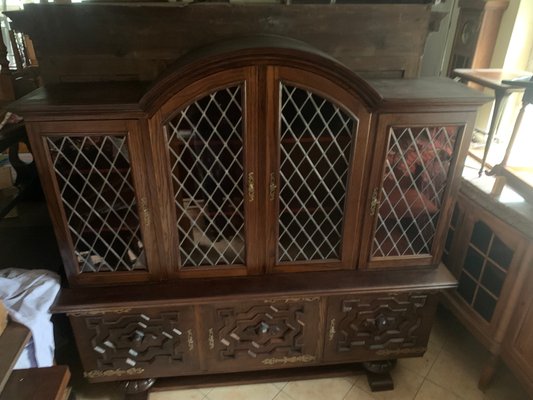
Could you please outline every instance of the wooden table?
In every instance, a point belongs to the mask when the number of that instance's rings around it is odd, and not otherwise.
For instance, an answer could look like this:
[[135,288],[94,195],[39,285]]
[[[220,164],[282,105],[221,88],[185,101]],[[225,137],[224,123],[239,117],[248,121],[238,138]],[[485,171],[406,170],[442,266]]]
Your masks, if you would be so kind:
[[0,393],[2,392],[10,376],[18,358],[31,336],[29,329],[20,324],[10,321],[5,330],[0,337]]
[[494,90],[495,96],[495,101],[494,108],[491,119],[490,126],[479,173],[481,177],[494,135],[498,130],[501,120],[509,95],[514,92],[522,92],[525,88],[503,84],[502,80],[510,80],[525,76],[532,75],[525,71],[507,71],[500,69],[455,69],[452,76],[460,78],[464,82],[472,82],[487,88]]
[[0,394],[0,400],[32,400],[36,399],[43,400],[64,400],[68,397],[69,391],[67,386],[70,378],[70,372],[67,366],[54,366],[45,368],[34,368],[17,370],[13,371],[4,389]]
[[0,400],[65,400],[68,396],[69,390],[67,387],[70,377],[70,372],[67,366],[56,366],[45,368],[35,368],[16,370],[12,371],[21,353],[31,336],[29,329],[23,325],[10,321],[5,330],[0,336]]

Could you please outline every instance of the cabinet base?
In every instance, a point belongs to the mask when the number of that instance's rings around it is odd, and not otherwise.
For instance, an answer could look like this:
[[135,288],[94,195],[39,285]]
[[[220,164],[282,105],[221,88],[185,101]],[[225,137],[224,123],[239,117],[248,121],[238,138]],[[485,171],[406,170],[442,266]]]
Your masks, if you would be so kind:
[[221,374],[186,376],[158,379],[149,391],[162,391],[208,387],[232,386],[246,384],[301,380],[367,374],[369,382],[370,388],[374,391],[392,390],[394,386],[388,373],[378,374],[368,372],[359,364],[353,363],[351,364],[331,365],[311,367],[302,367],[278,370],[245,372]]

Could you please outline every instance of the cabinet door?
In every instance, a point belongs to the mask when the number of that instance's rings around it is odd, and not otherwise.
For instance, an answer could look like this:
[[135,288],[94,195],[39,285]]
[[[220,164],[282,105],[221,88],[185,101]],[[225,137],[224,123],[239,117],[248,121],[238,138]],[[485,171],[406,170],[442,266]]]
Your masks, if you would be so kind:
[[185,87],[164,104],[151,121],[152,126],[153,156],[161,202],[161,251],[171,275],[194,276],[239,275],[256,272],[259,264],[257,258],[258,250],[250,243],[257,243],[257,193],[259,174],[257,168],[257,88],[256,70],[252,68],[242,68],[218,73],[196,81]]
[[157,255],[154,248],[155,242],[151,224],[150,203],[146,182],[142,138],[137,124],[132,121],[71,121],[67,122],[48,122],[29,126],[32,147],[49,207],[64,264],[71,284],[124,282],[139,281],[158,278]]
[[440,114],[389,114],[380,116],[377,129],[377,139],[366,210],[365,229],[361,265],[372,267],[384,267],[426,265],[436,265],[440,260],[444,245],[445,231],[448,226],[452,211],[451,201],[458,188],[460,170],[467,150],[466,145],[469,139],[473,123],[472,114],[464,113],[444,113]]
[[484,336],[493,338],[495,342],[502,342],[502,333],[507,328],[509,311],[522,284],[524,271],[528,268],[524,259],[524,253],[529,240],[507,223],[511,220],[505,222],[499,219],[466,196],[460,195],[458,202],[465,215],[461,225],[457,231],[456,243],[449,262],[456,275],[459,282],[457,289],[449,295],[454,309],[479,333]]
[[328,315],[324,357],[325,361],[364,361],[414,356],[420,356],[425,352],[438,300],[438,295],[434,293],[394,293],[390,294],[352,296],[333,296],[328,299]]
[[269,240],[267,257],[270,270],[281,271],[302,271],[326,269],[347,269],[355,267],[359,227],[359,208],[362,191],[366,149],[368,136],[369,115],[357,97],[333,82],[312,73],[284,67],[269,69],[267,79],[269,114],[271,118],[267,121],[268,157],[267,175],[268,185],[267,203],[268,221],[266,236]]
[[270,299],[252,302],[230,303],[202,307],[202,323],[203,341],[206,345],[207,366],[209,371],[238,371],[258,369],[293,367],[315,364],[320,361],[319,349],[321,348],[321,314],[319,310],[320,299],[316,297],[308,298]]
[[195,337],[194,307],[174,307],[155,309],[140,309],[134,310],[126,308],[107,311],[91,311],[85,314],[71,314],[70,319],[86,377],[93,381],[118,380],[128,380],[152,377],[160,377],[194,373],[199,371],[199,360]]

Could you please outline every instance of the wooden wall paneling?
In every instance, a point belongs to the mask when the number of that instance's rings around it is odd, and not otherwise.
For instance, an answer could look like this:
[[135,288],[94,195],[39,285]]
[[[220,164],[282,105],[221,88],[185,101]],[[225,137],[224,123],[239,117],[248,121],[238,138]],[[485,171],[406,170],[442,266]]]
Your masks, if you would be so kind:
[[56,6],[27,4],[24,11],[8,13],[16,29],[29,35],[33,41],[39,60],[42,75],[45,82],[111,80],[153,80],[174,61],[192,49],[222,40],[258,34],[266,34],[286,36],[307,42],[336,58],[353,70],[373,76],[400,77],[417,77],[431,14],[430,6],[426,4],[345,4],[341,6],[323,5],[280,5],[193,4],[185,5],[169,3],[156,5],[127,5],[77,4]]

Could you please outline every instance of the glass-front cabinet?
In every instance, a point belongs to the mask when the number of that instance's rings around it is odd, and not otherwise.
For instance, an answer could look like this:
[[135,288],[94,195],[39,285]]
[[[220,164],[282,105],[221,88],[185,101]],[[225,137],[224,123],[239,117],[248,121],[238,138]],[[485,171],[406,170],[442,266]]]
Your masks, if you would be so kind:
[[[384,97],[362,79],[342,69],[342,73],[279,61],[214,68],[189,79],[171,74],[147,94],[153,103],[130,118],[107,117],[98,119],[30,123],[31,134],[67,270],[73,284],[112,283],[197,277],[218,277],[278,273],[437,265],[444,246],[444,230],[451,216],[450,198],[457,190],[458,164],[464,157],[463,139],[470,134],[473,113],[430,106],[427,112],[398,103],[381,111]],[[408,80],[399,93],[411,93]]]

